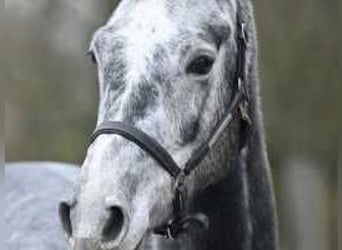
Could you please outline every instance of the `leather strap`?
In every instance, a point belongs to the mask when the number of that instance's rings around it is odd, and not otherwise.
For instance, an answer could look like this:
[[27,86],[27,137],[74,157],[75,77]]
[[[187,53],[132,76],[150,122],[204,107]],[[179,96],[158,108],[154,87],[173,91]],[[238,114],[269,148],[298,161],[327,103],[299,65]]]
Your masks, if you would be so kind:
[[105,121],[95,130],[91,137],[91,143],[95,141],[97,137],[103,134],[116,134],[121,136],[137,145],[155,159],[173,178],[177,178],[181,171],[177,164],[164,147],[160,145],[157,141],[142,131],[131,125],[126,123],[114,121]]

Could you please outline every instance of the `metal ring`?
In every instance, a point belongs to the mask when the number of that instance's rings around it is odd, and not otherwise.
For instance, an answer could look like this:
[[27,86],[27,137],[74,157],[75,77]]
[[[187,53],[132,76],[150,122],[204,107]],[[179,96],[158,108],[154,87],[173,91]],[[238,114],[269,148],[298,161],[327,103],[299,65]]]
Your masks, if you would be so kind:
[[166,235],[167,239],[174,240],[175,238],[172,234],[172,228],[173,222],[171,219],[168,223],[166,230]]
[[241,22],[241,29],[242,37],[241,37],[245,43],[246,40],[246,35],[245,30],[246,24],[243,22]]
[[241,77],[238,77],[238,89],[241,93],[243,90],[243,81]]

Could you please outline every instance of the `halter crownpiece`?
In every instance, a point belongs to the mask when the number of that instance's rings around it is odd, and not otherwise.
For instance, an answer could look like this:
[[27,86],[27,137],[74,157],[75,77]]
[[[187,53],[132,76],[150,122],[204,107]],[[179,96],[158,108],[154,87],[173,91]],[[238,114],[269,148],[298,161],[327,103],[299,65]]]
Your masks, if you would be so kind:
[[118,121],[105,121],[96,128],[91,137],[91,143],[95,141],[98,136],[105,134],[114,134],[119,135],[132,142],[138,146],[147,153],[165,170],[172,176],[175,181],[175,197],[173,203],[173,218],[166,224],[154,230],[155,233],[164,235],[168,238],[173,239],[177,237],[181,231],[185,229],[186,225],[192,222],[197,222],[205,228],[209,226],[208,218],[203,214],[199,214],[184,216],[184,200],[185,192],[184,188],[186,179],[199,165],[205,157],[216,144],[219,139],[232,122],[234,115],[240,108],[242,120],[249,121],[246,103],[248,103],[245,86],[245,64],[247,40],[247,35],[245,29],[245,24],[238,17],[237,42],[237,52],[235,86],[235,93],[231,101],[226,114],[222,120],[217,125],[208,140],[201,145],[192,155],[183,167],[179,167],[175,161],[165,148],[154,139],[141,130],[129,124]]

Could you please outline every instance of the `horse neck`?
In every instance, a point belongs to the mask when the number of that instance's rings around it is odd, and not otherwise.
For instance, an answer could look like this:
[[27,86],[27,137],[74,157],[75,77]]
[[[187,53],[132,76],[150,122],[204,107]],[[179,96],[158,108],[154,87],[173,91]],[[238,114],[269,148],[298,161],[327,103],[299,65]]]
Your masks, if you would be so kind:
[[209,218],[210,224],[209,230],[203,234],[199,234],[196,240],[194,240],[196,246],[192,249],[201,250],[213,250],[232,249],[236,250],[243,249],[247,249],[251,239],[249,226],[250,220],[248,205],[246,198],[246,181],[247,175],[245,165],[245,154],[234,156],[234,161],[230,163],[221,163],[228,173],[217,182],[211,185],[195,196],[191,205],[191,212],[196,213],[196,212],[203,213]]
[[[247,143],[243,150],[232,150],[236,153],[227,161],[212,162],[212,164],[219,164],[219,169],[226,169],[227,173],[224,178],[208,187],[203,191],[195,196],[192,206],[193,210],[205,213],[209,217],[211,225],[208,231],[193,241],[198,245],[192,249],[201,250],[273,250],[277,249],[278,242],[278,238],[273,188],[264,139],[264,132],[259,94],[256,30],[254,24],[253,15],[249,16],[249,39],[251,39],[251,44],[250,49],[247,53],[247,70],[246,82],[250,98],[249,103],[249,112],[252,125],[248,134]],[[236,146],[240,136],[239,131],[235,128],[234,132],[239,135],[232,140]],[[229,150],[229,143],[222,143],[221,150]],[[209,163],[206,167],[210,168],[213,167]]]

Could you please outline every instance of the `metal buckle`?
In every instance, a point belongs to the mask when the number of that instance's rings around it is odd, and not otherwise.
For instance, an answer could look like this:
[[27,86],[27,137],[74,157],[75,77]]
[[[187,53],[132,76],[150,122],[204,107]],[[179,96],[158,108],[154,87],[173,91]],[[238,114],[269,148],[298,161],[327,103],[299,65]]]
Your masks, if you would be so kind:
[[185,181],[186,175],[187,174],[183,171],[185,170],[181,170],[177,177],[176,176],[175,183],[175,189],[179,191],[182,191]]
[[245,99],[240,103],[239,108],[242,120],[246,122],[247,122],[248,125],[251,125],[252,123],[252,121],[250,117],[248,109],[249,109],[248,106],[249,104],[247,100]]
[[244,100],[248,101],[248,97],[246,87],[244,84],[244,80],[240,77],[238,77],[238,91],[241,93]]
[[173,212],[177,213],[181,213],[184,208],[183,200],[184,186],[186,177],[186,173],[182,170],[177,177],[175,183],[175,196],[176,194],[174,208],[176,211]]
[[176,239],[175,238],[172,233],[172,226],[173,222],[171,221],[170,221],[167,226],[166,233],[166,238],[172,240]]
[[246,24],[243,22],[241,22],[241,39],[244,41],[245,45],[247,40],[246,33],[246,29],[245,31]]
[[180,231],[180,227],[177,226],[179,225],[175,224],[179,222],[178,221],[172,220],[170,220],[167,224],[166,229],[165,236],[167,239],[174,240],[176,239]]
[[241,77],[238,77],[238,91],[242,93],[244,92],[243,85],[243,81]]

